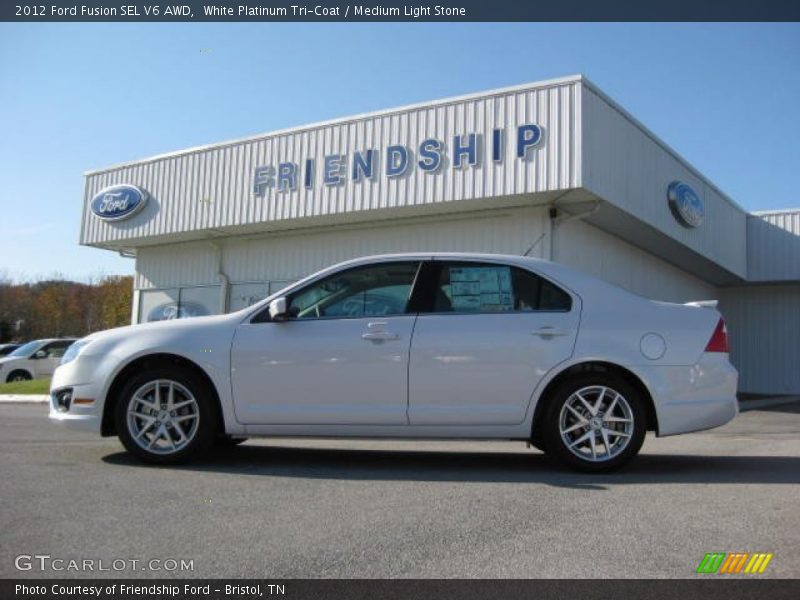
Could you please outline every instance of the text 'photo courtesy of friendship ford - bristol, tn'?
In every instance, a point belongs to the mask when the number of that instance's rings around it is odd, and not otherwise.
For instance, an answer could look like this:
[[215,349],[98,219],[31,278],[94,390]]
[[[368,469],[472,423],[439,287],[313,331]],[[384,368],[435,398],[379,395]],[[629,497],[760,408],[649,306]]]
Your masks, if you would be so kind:
[[518,256],[478,254],[412,253],[361,258],[330,267],[293,284],[250,307],[228,314],[141,324],[92,334],[69,347],[52,379],[50,417],[55,423],[119,438],[129,451],[148,463],[173,463],[197,458],[217,445],[234,444],[252,436],[288,436],[524,440],[575,469],[608,472],[636,456],[649,430],[662,437],[720,426],[737,415],[737,372],[729,361],[726,326],[713,301],[676,304],[647,300],[574,269],[548,261]]

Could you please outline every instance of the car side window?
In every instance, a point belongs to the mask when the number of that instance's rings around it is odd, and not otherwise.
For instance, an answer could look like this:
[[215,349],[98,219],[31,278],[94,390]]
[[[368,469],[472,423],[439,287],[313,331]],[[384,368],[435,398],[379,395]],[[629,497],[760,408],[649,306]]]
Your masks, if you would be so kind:
[[571,307],[571,298],[567,293],[548,281],[526,270],[506,265],[483,263],[457,263],[442,263],[434,291],[433,312],[488,313],[523,311],[568,311]]
[[515,310],[522,311],[570,311],[572,302],[570,295],[552,283],[531,272],[514,267],[512,273],[515,295]]
[[292,319],[341,318],[376,317],[405,314],[415,277],[419,266],[419,262],[400,262],[358,267],[332,275],[293,294],[288,299],[288,311]]
[[514,309],[510,266],[466,263],[443,263],[435,289],[434,302],[434,312],[506,312]]
[[65,354],[67,347],[73,342],[53,342],[49,344],[42,348],[47,354],[47,358],[61,358]]

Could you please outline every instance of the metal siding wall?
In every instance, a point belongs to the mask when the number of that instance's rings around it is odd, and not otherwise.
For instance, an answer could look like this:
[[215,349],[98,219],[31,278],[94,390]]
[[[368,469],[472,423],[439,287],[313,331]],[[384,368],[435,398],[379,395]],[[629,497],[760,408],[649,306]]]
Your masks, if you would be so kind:
[[[579,80],[565,82],[382,114],[230,144],[142,162],[86,176],[86,199],[92,198],[103,187],[124,182],[142,186],[152,197],[144,211],[127,221],[105,222],[91,213],[88,199],[85,203],[81,244],[98,245],[129,242],[171,233],[196,232],[205,229],[278,222],[289,219],[437,203],[574,188],[579,185],[580,140],[579,135]],[[315,158],[315,184],[312,190],[304,189],[302,174],[298,174],[298,189],[288,192],[269,191],[263,200],[252,192],[253,168],[288,161],[303,167],[306,157]],[[389,178],[385,175],[384,150],[388,145],[401,144],[410,148],[410,162],[416,163],[419,143],[431,136],[445,143],[444,167],[432,174],[415,167],[402,176]],[[347,154],[347,175],[352,166],[352,152],[370,149],[378,150],[375,178],[328,187],[322,184],[323,155]],[[479,150],[482,156],[479,166],[452,168],[453,136],[480,133]],[[543,142],[523,160],[515,158],[517,125],[536,122],[544,127]],[[504,128],[504,157],[501,163],[492,162],[491,143],[493,128]]]
[[[598,94],[584,85],[581,111],[583,132],[583,186],[601,197],[719,264],[731,272],[744,278],[747,274],[746,237],[746,213],[724,197],[708,182]],[[692,186],[705,203],[705,222],[697,229],[688,229],[680,225],[673,216],[667,202],[667,189],[670,181],[681,180]]]
[[645,297],[662,301],[679,302],[718,298],[718,292],[716,288],[655,256],[593,226],[579,221],[570,221],[556,228],[553,260],[579,269]]
[[185,285],[203,285],[220,283],[216,277],[218,252],[209,242],[190,242],[188,243],[147,247],[137,250],[135,286],[138,289],[175,287]]
[[767,285],[729,288],[723,290],[720,308],[726,318],[730,337],[731,351],[731,360],[740,372],[739,390],[743,392],[769,394],[800,394],[800,302],[800,285]]
[[[476,213],[469,217],[441,217],[360,227],[310,231],[305,233],[279,233],[253,238],[231,238],[217,241],[223,247],[223,268],[231,282],[295,279],[340,261],[371,254],[412,251],[470,251],[521,254],[550,226],[545,209],[532,207]],[[217,252],[210,244],[202,241],[141,248],[137,258],[136,288],[142,289],[218,283],[216,278]],[[531,256],[545,257],[547,245],[544,238]]]
[[800,281],[800,209],[794,210],[752,215],[748,217],[748,281],[779,281],[783,280]]

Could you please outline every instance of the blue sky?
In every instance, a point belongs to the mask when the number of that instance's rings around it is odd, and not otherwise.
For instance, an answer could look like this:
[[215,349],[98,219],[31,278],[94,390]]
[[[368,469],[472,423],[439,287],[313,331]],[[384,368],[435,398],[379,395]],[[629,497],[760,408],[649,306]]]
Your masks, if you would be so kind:
[[275,24],[0,24],[0,275],[29,279],[58,273],[81,280],[106,274],[132,274],[133,261],[102,250],[77,246],[84,171],[155,154],[321,120],[497,87],[578,73],[586,75],[748,210],[762,210],[800,205],[795,179],[800,168],[800,25],[794,24]]

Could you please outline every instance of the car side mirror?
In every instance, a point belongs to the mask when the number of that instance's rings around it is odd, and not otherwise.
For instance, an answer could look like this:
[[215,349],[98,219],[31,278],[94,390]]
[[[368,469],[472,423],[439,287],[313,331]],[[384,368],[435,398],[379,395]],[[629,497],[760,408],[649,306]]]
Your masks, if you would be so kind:
[[269,307],[269,314],[272,321],[282,322],[288,319],[287,299],[284,297],[278,297],[270,302]]
[[33,356],[33,358],[38,359],[43,359],[47,357],[47,352],[43,350],[38,350]]

